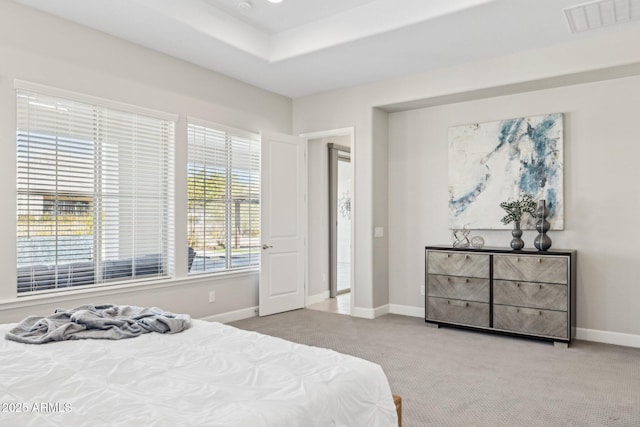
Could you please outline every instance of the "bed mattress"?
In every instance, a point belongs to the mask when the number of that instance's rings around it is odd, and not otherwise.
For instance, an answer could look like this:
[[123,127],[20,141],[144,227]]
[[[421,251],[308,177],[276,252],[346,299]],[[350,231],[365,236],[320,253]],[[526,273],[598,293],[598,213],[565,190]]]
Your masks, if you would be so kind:
[[14,325],[0,325],[0,426],[221,426],[246,427],[275,426],[345,426],[354,427],[397,426],[397,415],[387,379],[379,365],[330,350],[302,345],[218,323],[193,320],[191,329],[172,335],[151,333],[124,340],[77,340],[35,345],[4,340],[4,333]]

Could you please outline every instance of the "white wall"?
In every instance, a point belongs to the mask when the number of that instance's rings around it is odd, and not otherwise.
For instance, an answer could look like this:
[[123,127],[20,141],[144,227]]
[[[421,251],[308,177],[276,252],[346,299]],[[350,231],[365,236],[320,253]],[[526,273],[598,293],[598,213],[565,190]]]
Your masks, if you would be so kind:
[[[578,250],[577,301],[577,324],[581,328],[640,335],[640,281],[634,261],[640,259],[640,247],[634,227],[640,207],[640,191],[636,188],[640,175],[635,164],[640,155],[640,147],[636,133],[640,92],[640,76],[447,105],[391,114],[389,120],[389,205],[390,231],[389,258],[391,299],[395,304],[425,307],[418,287],[424,283],[424,244],[451,244],[447,210],[448,194],[447,131],[449,126],[555,112],[564,112],[564,146],[565,230],[549,232],[554,248]],[[473,230],[472,235],[481,234],[487,246],[508,247],[511,238],[510,231]],[[524,237],[526,247],[533,248],[534,231],[526,231]]]
[[[423,298],[419,294],[424,265],[423,249],[426,244],[450,242],[447,222],[439,222],[446,211],[447,161],[442,152],[427,156],[416,140],[446,138],[445,128],[439,122],[458,124],[518,116],[517,111],[532,114],[560,111],[567,112],[565,160],[567,171],[565,186],[567,229],[554,237],[554,247],[569,247],[579,250],[578,281],[594,276],[590,285],[579,285],[578,325],[584,337],[604,337],[588,331],[604,331],[608,338],[619,333],[640,346],[639,313],[630,306],[631,296],[637,298],[637,281],[631,274],[634,236],[626,244],[618,245],[620,238],[608,227],[627,227],[634,222],[624,214],[625,222],[606,214],[619,206],[637,208],[637,196],[626,183],[621,191],[617,177],[621,174],[632,182],[634,178],[628,170],[629,157],[610,158],[613,141],[621,143],[618,133],[628,133],[627,123],[620,128],[617,112],[626,117],[637,112],[637,92],[622,90],[617,97],[606,96],[608,85],[625,87],[640,74],[640,27],[635,24],[614,32],[594,32],[594,36],[563,45],[530,51],[416,75],[294,99],[293,107],[294,134],[354,125],[355,137],[352,158],[355,169],[355,289],[354,312],[358,315],[377,315],[388,311],[423,316]],[[380,169],[381,160],[376,157],[386,144],[376,107],[392,113],[425,106],[440,106],[426,111],[400,113],[392,118],[391,136],[408,142],[397,144],[395,140],[388,140],[388,171]],[[374,296],[379,284],[377,265],[386,255],[389,260],[389,305]],[[375,222],[385,215],[389,214],[389,239],[386,247],[372,239]],[[377,183],[385,173],[389,173],[388,204],[381,207],[375,195]],[[592,194],[609,203],[607,209],[590,209]],[[602,81],[603,86],[594,85],[590,96],[575,84]],[[526,92],[530,94],[512,97],[508,105],[493,97]],[[596,234],[607,242],[585,240],[593,233],[585,230],[607,230]],[[507,246],[509,242],[488,234],[487,242]],[[412,197],[397,185],[404,185],[417,177],[422,179],[411,183]],[[591,141],[589,152],[583,144],[586,137]],[[615,250],[614,258],[599,256]],[[597,103],[599,111],[587,109]],[[447,115],[455,108],[455,116]]]
[[[373,284],[373,307],[380,307],[389,304],[389,246],[388,211],[387,207],[389,202],[388,168],[388,113],[374,107],[372,121],[373,130],[372,135],[373,160],[372,191],[373,225],[374,229],[373,252]],[[382,228],[383,236],[375,237],[375,228]]]
[[[192,116],[255,132],[263,130],[291,133],[291,100],[101,33],[30,9],[7,0],[0,0],[0,197],[4,202],[0,210],[0,266],[4,279],[0,284],[0,322],[17,321],[29,314],[50,314],[54,308],[87,303],[109,302],[122,304],[155,305],[168,310],[189,313],[196,318],[237,310],[249,309],[257,305],[257,273],[244,274],[217,279],[186,279],[186,191],[179,190],[186,187],[186,115]],[[163,286],[52,297],[16,297],[15,274],[15,124],[15,101],[14,78],[180,115],[176,144],[176,221],[177,281]],[[216,290],[216,303],[208,303],[208,290]]]

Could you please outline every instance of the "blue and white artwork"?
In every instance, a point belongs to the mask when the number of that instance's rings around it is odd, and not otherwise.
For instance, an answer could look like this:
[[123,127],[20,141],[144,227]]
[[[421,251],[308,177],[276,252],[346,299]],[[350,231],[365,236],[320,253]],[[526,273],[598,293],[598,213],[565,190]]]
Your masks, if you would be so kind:
[[[545,199],[549,214],[548,219],[552,230],[559,230],[564,228],[563,204],[563,113],[552,114],[449,127],[449,224],[451,229],[511,229],[513,224],[505,225],[500,221],[506,212],[498,205],[502,202],[519,199],[523,194],[531,194],[535,200]],[[536,219],[526,214],[521,223],[522,229],[533,229]]]

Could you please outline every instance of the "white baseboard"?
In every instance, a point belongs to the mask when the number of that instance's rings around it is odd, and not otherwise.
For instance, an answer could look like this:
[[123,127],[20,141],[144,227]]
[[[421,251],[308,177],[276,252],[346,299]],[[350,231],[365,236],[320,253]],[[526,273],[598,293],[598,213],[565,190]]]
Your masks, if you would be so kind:
[[[576,328],[576,339],[630,347],[640,348],[640,335],[622,333],[582,328]],[[389,313],[414,317],[424,317],[424,307],[407,306],[395,304],[388,304],[373,309],[369,308],[353,307],[351,316],[369,319],[373,319]],[[205,317],[201,320],[225,323],[237,321],[257,316],[258,306]],[[310,301],[316,298],[322,301],[328,297],[328,291],[325,298],[324,293],[310,297]]]
[[357,307],[353,306],[351,310],[351,316],[356,317],[370,319],[374,319],[375,317],[375,309]]
[[393,304],[389,304],[389,313],[394,314],[423,318],[425,317],[425,311],[424,307],[407,306],[403,305]]
[[[640,348],[640,335],[613,332],[581,328],[576,328],[576,339],[617,345],[631,347]],[[425,314],[424,307],[407,306],[394,304],[389,304],[389,313],[415,317],[419,317],[423,318]]]
[[390,308],[389,304],[385,304],[387,305],[380,306],[374,309],[374,315],[376,318],[390,313]]
[[373,319],[384,315],[389,313],[389,304],[381,306],[374,308],[370,308],[352,307],[351,316],[364,318],[369,319]]
[[324,301],[329,298],[330,298],[330,294],[329,290],[327,290],[319,294],[313,295],[308,296],[306,302],[307,306],[319,303]]
[[576,339],[617,345],[631,347],[640,348],[640,335],[621,333],[581,328],[576,328]]
[[200,319],[207,321],[223,323],[228,323],[258,316],[258,306],[219,314],[205,317]]

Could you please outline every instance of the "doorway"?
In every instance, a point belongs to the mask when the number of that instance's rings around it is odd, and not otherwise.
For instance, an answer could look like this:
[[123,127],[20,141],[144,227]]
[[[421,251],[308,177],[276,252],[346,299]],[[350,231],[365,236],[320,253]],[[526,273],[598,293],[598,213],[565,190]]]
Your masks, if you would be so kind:
[[[355,158],[353,143],[355,134],[353,127],[303,134],[308,140],[308,268],[307,308],[350,315],[357,292],[357,284],[354,280],[355,266],[353,262],[355,205],[348,195],[352,195],[355,182],[353,165]],[[330,220],[331,212],[336,212],[341,207],[343,216],[338,219],[346,219],[344,215],[350,215],[348,222],[340,221],[341,231],[345,231],[347,239],[341,238],[340,255],[341,264],[337,264],[338,246],[332,251],[330,242],[332,231],[331,224],[336,224],[337,216]],[[330,172],[331,152],[329,148],[332,143],[347,150],[338,150],[340,157],[351,162],[340,161],[333,175],[337,178],[343,176],[340,190],[330,190],[331,185]],[[340,288],[344,291],[349,288],[350,292],[339,293],[337,279],[339,265],[341,278],[346,276],[346,280],[341,281]],[[336,194],[335,202],[331,208],[330,191]],[[333,254],[336,254],[336,264],[331,268]],[[332,280],[335,271],[337,280]],[[332,281],[335,285],[332,292]]]

